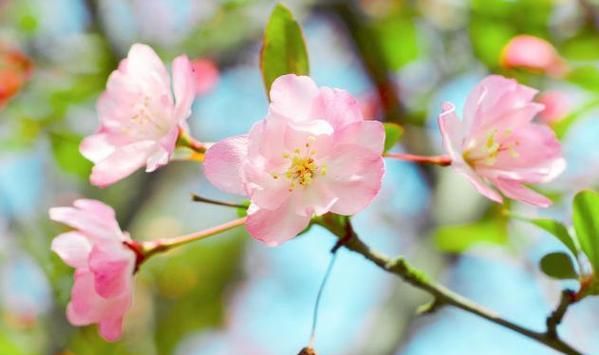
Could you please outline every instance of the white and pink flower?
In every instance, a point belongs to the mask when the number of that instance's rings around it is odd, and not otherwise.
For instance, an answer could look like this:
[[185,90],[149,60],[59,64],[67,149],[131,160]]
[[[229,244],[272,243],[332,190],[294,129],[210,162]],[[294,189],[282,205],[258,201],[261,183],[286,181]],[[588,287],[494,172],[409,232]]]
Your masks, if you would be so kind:
[[232,137],[219,142],[208,149],[204,164],[206,176],[214,185],[227,192],[248,196],[251,201],[246,227],[253,237],[270,245],[277,245],[295,236],[308,226],[312,217],[331,212],[343,215],[352,215],[367,207],[380,190],[384,171],[383,152],[385,136],[383,125],[379,122],[363,120],[360,104],[346,91],[317,86],[310,77],[291,75],[280,76],[273,84],[270,92],[271,104],[266,118],[254,124],[248,135]]
[[50,209],[49,213],[52,220],[66,224],[76,230],[61,234],[53,240],[51,249],[59,255],[64,262],[75,269],[74,280],[70,302],[67,307],[67,317],[70,323],[76,326],[98,324],[100,335],[108,341],[115,341],[122,335],[123,319],[132,302],[133,286],[133,275],[136,263],[136,254],[123,243],[130,240],[129,236],[121,230],[115,218],[114,209],[98,201],[81,199],[74,202],[74,207],[59,207]]
[[541,207],[548,207],[552,202],[545,197],[529,189],[524,185],[546,182],[560,174],[565,169],[565,161],[562,156],[560,144],[550,127],[532,122],[533,117],[543,110],[543,105],[532,101],[538,91],[501,76],[491,75],[480,82],[467,98],[464,111],[464,119],[460,120],[456,115],[454,105],[450,103],[444,103],[439,118],[439,122],[445,148],[452,160],[451,165],[468,178],[481,194],[494,201],[501,203],[503,198],[492,186],[496,188],[507,197]]
[[149,46],[141,44],[133,44],[127,57],[109,77],[106,90],[100,97],[96,105],[101,125],[95,134],[84,139],[80,147],[81,153],[95,164],[90,179],[91,183],[98,186],[107,186],[129,175],[144,165],[148,173],[163,165],[167,164],[175,148],[180,128],[186,128],[186,119],[190,116],[192,103],[197,89],[191,64],[187,56],[178,56],[172,63],[172,87],[168,71],[158,56]]

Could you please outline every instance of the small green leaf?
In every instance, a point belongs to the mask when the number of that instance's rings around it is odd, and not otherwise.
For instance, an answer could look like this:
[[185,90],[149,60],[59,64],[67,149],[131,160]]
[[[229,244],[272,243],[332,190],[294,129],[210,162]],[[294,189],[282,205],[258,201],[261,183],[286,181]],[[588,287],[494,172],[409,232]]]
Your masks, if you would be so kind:
[[594,191],[587,190],[577,193],[574,199],[574,208],[573,219],[575,231],[582,250],[588,258],[593,267],[595,273],[599,272],[599,193]]
[[570,71],[565,79],[587,90],[592,91],[599,91],[599,69],[593,66],[580,66]]
[[82,178],[87,178],[91,172],[92,163],[84,158],[79,151],[79,145],[82,139],[81,136],[71,133],[51,133],[50,138],[52,150],[55,160],[61,169],[68,173],[76,175]]
[[505,245],[508,239],[505,223],[500,220],[491,220],[474,223],[439,227],[434,236],[435,243],[439,249],[448,252],[452,252],[456,253],[463,252],[475,245],[483,244],[500,245]]
[[388,151],[400,140],[403,135],[404,129],[397,124],[393,123],[384,123],[385,133],[384,153]]
[[557,279],[578,279],[578,274],[575,269],[573,262],[569,255],[562,252],[555,252],[545,255],[540,261],[540,267],[543,272],[548,276]]
[[301,28],[287,8],[281,4],[277,4],[272,12],[264,33],[260,62],[263,79],[267,94],[269,94],[271,86],[275,79],[282,75],[293,73],[300,75],[309,75],[309,64],[307,51]]
[[518,216],[512,216],[518,219],[531,223],[551,234],[554,236],[571,251],[573,256],[577,258],[578,252],[576,245],[574,241],[570,235],[566,227],[561,223],[557,221],[551,219],[533,218],[529,218]]

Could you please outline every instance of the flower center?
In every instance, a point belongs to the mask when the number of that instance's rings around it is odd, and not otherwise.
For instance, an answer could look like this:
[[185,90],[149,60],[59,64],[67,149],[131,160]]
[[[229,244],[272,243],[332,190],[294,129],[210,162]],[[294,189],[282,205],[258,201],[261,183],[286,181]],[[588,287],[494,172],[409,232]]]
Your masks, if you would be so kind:
[[275,173],[271,174],[274,179],[278,179],[282,175],[289,181],[289,186],[288,191],[292,191],[298,186],[308,187],[318,175],[325,176],[327,172],[326,164],[318,164],[315,160],[316,151],[311,148],[312,144],[315,140],[315,137],[310,136],[303,148],[296,148],[290,153],[284,153],[283,158],[289,162],[289,167],[283,174]]
[[129,122],[124,127],[125,132],[137,136],[144,136],[142,137],[151,136],[160,137],[168,132],[168,128],[160,118],[156,118],[150,107],[150,99],[148,96],[144,96],[143,101],[138,106],[135,114],[131,117]]
[[496,163],[499,152],[508,151],[512,158],[518,158],[519,154],[516,149],[519,145],[519,140],[509,140],[509,138],[512,134],[512,130],[504,130],[501,136],[496,129],[488,133],[484,144],[482,145],[477,144],[475,139],[463,153],[463,158],[469,165],[473,166],[477,164],[484,164],[488,166],[492,166]]

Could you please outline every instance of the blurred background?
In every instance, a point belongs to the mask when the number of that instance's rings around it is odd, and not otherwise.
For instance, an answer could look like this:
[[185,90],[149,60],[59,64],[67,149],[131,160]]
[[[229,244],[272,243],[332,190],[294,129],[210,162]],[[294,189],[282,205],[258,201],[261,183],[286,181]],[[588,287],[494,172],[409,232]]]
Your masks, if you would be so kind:
[[[190,125],[194,136],[208,142],[244,132],[266,113],[267,104],[258,64],[262,33],[275,1],[219,0],[0,0],[0,354],[261,354],[296,354],[308,341],[313,306],[335,239],[319,227],[277,248],[268,248],[238,231],[193,244],[151,259],[137,274],[133,309],[127,314],[125,337],[113,345],[100,340],[95,327],[71,328],[64,316],[72,282],[72,270],[49,251],[50,240],[63,228],[48,221],[47,211],[50,206],[67,205],[80,196],[99,199],[116,208],[121,225],[137,239],[169,237],[211,226],[235,218],[235,210],[191,202],[190,193],[232,201],[207,184],[199,164],[175,162],[153,174],[139,173],[106,189],[93,188],[87,181],[91,166],[77,151],[81,138],[93,132],[98,124],[94,104],[110,73],[135,41],[152,45],[167,63],[182,52],[209,67],[214,78],[194,104]],[[404,125],[406,134],[397,150],[425,154],[442,153],[436,120],[442,100],[454,101],[460,110],[471,87],[490,72],[500,73],[540,89],[554,109],[546,119],[562,138],[569,168],[560,178],[542,190],[556,201],[553,207],[542,211],[514,203],[509,207],[522,214],[551,216],[569,223],[572,193],[599,184],[599,2],[591,0],[375,0],[333,1],[283,0],[302,24],[310,56],[311,73],[318,84],[347,89],[359,99],[367,116]],[[544,253],[562,248],[551,236],[518,222],[511,222],[451,169],[429,168],[389,160],[383,190],[371,206],[354,218],[356,230],[366,242],[390,255],[401,254],[451,288],[521,324],[540,330],[558,299],[561,288],[569,286],[541,275],[536,264]],[[555,354],[551,350],[520,335],[454,309],[444,309],[428,316],[416,316],[415,309],[430,299],[347,250],[341,250],[322,300],[316,347],[319,354]],[[560,70],[515,68],[504,63],[505,45],[518,34],[528,34],[549,40],[559,54]],[[564,338],[586,353],[599,355],[599,301],[589,298],[571,308],[560,330]],[[532,59],[543,56],[533,50]]]

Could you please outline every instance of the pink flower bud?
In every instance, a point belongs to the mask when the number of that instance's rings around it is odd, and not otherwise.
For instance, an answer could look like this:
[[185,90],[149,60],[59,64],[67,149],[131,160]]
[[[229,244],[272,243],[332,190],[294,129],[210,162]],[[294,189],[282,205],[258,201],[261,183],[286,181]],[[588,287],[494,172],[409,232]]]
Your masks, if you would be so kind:
[[543,39],[529,35],[519,35],[512,38],[508,44],[503,49],[501,59],[502,66],[506,68],[523,68],[535,71],[540,71],[549,75],[558,77],[564,75],[567,70],[566,64],[556,51],[552,44]]
[[199,58],[201,59],[195,59],[191,62],[193,73],[194,80],[195,90],[196,95],[201,95],[206,93],[212,89],[216,84],[219,78],[219,71],[217,66],[212,60]]

